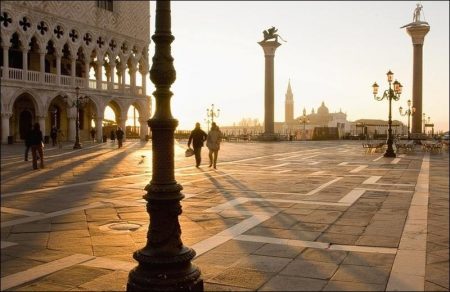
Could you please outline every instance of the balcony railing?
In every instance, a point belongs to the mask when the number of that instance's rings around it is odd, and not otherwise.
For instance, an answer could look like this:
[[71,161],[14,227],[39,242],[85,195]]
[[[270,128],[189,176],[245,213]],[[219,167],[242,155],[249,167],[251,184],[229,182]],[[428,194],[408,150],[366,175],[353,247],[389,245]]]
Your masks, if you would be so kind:
[[9,68],[9,75],[8,73],[9,79],[17,80],[21,80],[23,79],[22,74],[23,71],[21,69]]
[[[112,84],[105,81],[101,81],[101,88],[97,89],[97,80],[93,79],[89,79],[86,85],[86,78],[75,77],[63,75],[60,75],[59,85],[64,86],[77,86],[81,88],[87,88],[96,90],[118,92],[116,91],[122,92],[120,84],[116,83]],[[23,80],[24,72],[22,69],[11,68],[7,68],[6,72],[3,71],[3,67],[0,67],[0,75],[3,80],[5,75],[7,78],[5,79],[13,80],[37,83],[41,83],[41,72],[38,71],[28,70],[25,75],[27,80]],[[127,94],[134,94],[141,95],[145,94],[142,87],[137,86],[132,90],[131,86],[126,83],[123,87],[123,92]],[[43,84],[57,85],[58,75],[51,73],[44,73],[44,77]]]
[[60,84],[66,86],[71,86],[72,84],[71,79],[72,81],[72,77],[71,76],[67,76],[61,75]]
[[40,81],[40,73],[35,71],[28,71],[27,73],[28,81],[34,82],[36,83]]
[[57,75],[56,74],[48,73],[44,73],[44,83],[51,84],[56,84],[56,79]]

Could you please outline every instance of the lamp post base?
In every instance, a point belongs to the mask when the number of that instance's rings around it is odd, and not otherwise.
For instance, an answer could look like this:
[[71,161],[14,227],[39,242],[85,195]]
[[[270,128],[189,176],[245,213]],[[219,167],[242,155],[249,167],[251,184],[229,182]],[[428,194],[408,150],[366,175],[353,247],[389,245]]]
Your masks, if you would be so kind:
[[157,264],[158,258],[140,251],[134,252],[134,258],[140,262],[138,266],[131,270],[129,274],[127,286],[127,292],[163,291],[203,291],[203,281],[200,276],[200,272],[198,268],[190,263],[190,258],[194,256],[195,252],[187,247],[183,252],[189,255],[178,254],[171,258],[160,258],[161,262]]
[[388,148],[384,154],[383,156],[385,157],[394,158],[396,157],[396,155],[394,151],[392,150],[394,149],[390,149]]
[[82,147],[80,143],[78,142],[76,142],[73,147],[73,149],[81,149]]

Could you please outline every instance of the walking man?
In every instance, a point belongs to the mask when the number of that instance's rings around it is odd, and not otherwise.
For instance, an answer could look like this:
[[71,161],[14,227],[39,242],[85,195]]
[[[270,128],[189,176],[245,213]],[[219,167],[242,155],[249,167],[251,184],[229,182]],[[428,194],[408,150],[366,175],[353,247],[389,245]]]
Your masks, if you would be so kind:
[[188,147],[190,147],[192,141],[194,153],[195,155],[196,165],[197,169],[200,166],[201,162],[201,149],[204,145],[204,141],[206,140],[207,136],[207,135],[200,127],[200,123],[197,122],[194,129],[191,133],[188,142]]

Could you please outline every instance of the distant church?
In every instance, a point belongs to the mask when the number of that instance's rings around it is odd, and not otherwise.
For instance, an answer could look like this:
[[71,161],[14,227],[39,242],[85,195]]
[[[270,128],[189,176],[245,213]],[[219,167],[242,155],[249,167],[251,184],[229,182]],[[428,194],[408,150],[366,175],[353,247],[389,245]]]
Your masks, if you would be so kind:
[[294,118],[294,96],[289,79],[287,90],[285,96],[285,119],[284,123],[276,123],[275,128],[279,132],[293,135],[300,139],[302,137],[310,140],[315,135],[320,135],[320,132],[334,131],[338,137],[335,138],[342,138],[346,132],[350,132],[351,128],[351,123],[347,119],[347,115],[340,110],[331,114],[323,101],[316,113],[313,107],[310,114],[306,114],[306,108],[303,109],[303,115]]

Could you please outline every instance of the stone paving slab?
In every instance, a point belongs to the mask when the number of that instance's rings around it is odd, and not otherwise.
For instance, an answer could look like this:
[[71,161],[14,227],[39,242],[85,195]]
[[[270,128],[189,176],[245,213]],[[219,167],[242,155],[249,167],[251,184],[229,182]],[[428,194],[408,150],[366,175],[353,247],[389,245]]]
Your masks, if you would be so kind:
[[[184,187],[183,214],[179,216],[183,242],[198,252],[193,262],[201,269],[206,291],[372,291],[389,290],[393,287],[407,287],[411,290],[449,291],[448,264],[448,201],[449,195],[448,152],[425,154],[419,151],[400,155],[396,159],[384,158],[379,154],[365,154],[359,141],[341,141],[272,143],[224,143],[219,154],[218,170],[203,165],[197,170],[192,159],[184,157],[185,144],[175,143],[176,180]],[[149,217],[145,210],[144,189],[151,178],[151,142],[126,142],[122,150],[109,143],[97,144],[77,151],[46,148],[46,169],[33,171],[29,162],[22,161],[23,145],[1,145],[1,231],[2,239],[1,259],[2,283],[10,283],[10,291],[125,291],[128,271],[136,264],[131,254],[146,243]],[[133,231],[117,231],[109,228],[116,223],[132,223],[141,226]],[[68,260],[72,256],[88,257],[82,262]],[[204,164],[208,158],[203,150]]]

